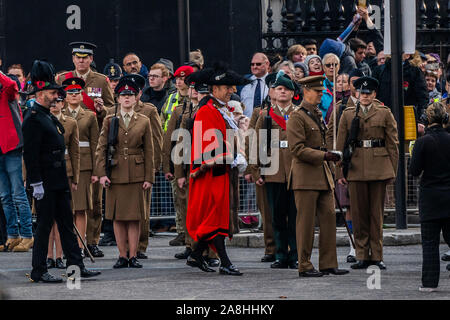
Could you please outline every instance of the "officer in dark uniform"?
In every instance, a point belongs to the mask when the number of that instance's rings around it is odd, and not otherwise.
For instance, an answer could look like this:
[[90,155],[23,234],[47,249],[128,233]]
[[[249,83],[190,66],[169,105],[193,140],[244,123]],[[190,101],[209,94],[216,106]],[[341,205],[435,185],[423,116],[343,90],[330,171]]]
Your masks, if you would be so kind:
[[112,90],[114,91],[119,81],[123,74],[122,75],[122,70],[120,66],[116,63],[115,64],[114,59],[110,59],[110,62],[106,65],[104,69],[103,74],[107,76],[109,80],[109,84]]
[[33,196],[36,200],[36,208],[38,219],[38,223],[32,257],[32,267],[31,280],[35,282],[43,281],[53,283],[63,280],[48,273],[46,261],[48,248],[49,234],[56,219],[64,253],[67,258],[67,265],[78,265],[81,277],[92,277],[100,274],[100,272],[87,270],[83,263],[73,227],[73,218],[70,200],[70,192],[66,170],[65,155],[64,128],[50,112],[49,108],[55,104],[60,86],[55,83],[53,67],[45,61],[35,61],[31,71],[31,79],[34,89],[31,93],[36,95],[36,101],[32,110],[27,113],[23,123],[24,151],[23,155],[27,172],[27,182],[33,189]]

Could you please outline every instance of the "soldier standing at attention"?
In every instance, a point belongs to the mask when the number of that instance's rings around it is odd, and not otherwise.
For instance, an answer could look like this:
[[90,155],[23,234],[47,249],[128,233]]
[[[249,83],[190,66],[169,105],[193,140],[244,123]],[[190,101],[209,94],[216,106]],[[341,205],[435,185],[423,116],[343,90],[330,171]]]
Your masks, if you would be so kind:
[[[322,113],[317,106],[321,103],[324,75],[302,78],[299,82],[303,87],[304,98],[298,109],[292,113],[287,125],[287,136],[289,147],[293,157],[292,165],[289,180],[290,189],[294,191],[297,212],[296,231],[299,260],[299,277],[319,277],[330,274],[339,275],[345,274],[349,271],[338,269],[336,246],[336,219],[333,194],[334,182],[328,161],[337,161],[341,158],[334,153],[326,151],[326,126],[322,119]],[[317,215],[320,227],[319,244],[319,271],[315,269],[311,262],[311,255],[313,247],[315,219]]]
[[288,146],[286,132],[286,127],[290,114],[295,110],[295,106],[292,104],[295,88],[291,79],[283,73],[278,73],[275,81],[272,85],[275,91],[276,99],[276,104],[262,111],[255,128],[258,136],[261,129],[268,130],[278,130],[279,138],[277,145],[273,145],[271,140],[266,142],[272,156],[276,152],[278,152],[278,159],[269,165],[277,167],[272,174],[263,174],[263,168],[257,169],[256,185],[260,186],[265,185],[266,189],[266,195],[271,213],[276,249],[276,261],[271,264],[271,268],[285,268],[298,269],[298,260],[295,229],[295,224],[297,212],[295,205],[295,201],[293,191],[288,189],[288,180],[292,159]]
[[[94,113],[81,107],[82,95],[81,93],[84,87],[85,83],[81,78],[68,78],[63,83],[67,95],[66,99],[67,105],[64,114],[67,117],[71,117],[77,121],[79,136],[80,158],[80,173],[79,182],[76,190],[72,192],[74,216],[76,226],[82,237],[86,237],[87,223],[87,210],[92,210],[93,204],[92,184],[98,181],[98,177],[94,174],[95,164],[95,153],[97,146],[99,135],[99,129]],[[103,256],[103,252],[100,256],[90,245],[88,247],[92,254],[96,253],[95,257]],[[83,253],[83,245],[79,239],[79,245]]]
[[[77,190],[80,170],[79,171],[80,162],[79,135],[77,121],[71,117],[65,116],[62,112],[64,105],[64,101],[66,94],[64,90],[60,88],[55,106],[50,108],[50,111],[64,127],[64,139],[66,147],[65,155],[67,174],[72,192]],[[54,222],[49,240],[49,244],[47,258],[47,267],[51,268],[55,267],[59,269],[66,269],[62,257],[62,249],[60,237],[56,224]],[[55,257],[53,254],[53,250],[55,247]]]
[[118,100],[120,107],[117,116],[119,120],[116,149],[113,159],[116,165],[112,167],[111,174],[107,177],[106,162],[106,151],[108,147],[108,139],[112,116],[107,116],[104,122],[99,141],[96,154],[96,164],[100,177],[100,183],[107,188],[105,205],[106,219],[113,220],[115,237],[119,251],[119,258],[113,268],[143,268],[137,258],[137,254],[140,231],[140,221],[145,219],[148,204],[146,196],[146,192],[151,188],[154,181],[153,150],[152,134],[149,118],[134,111],[132,107],[136,106],[139,88],[135,81],[122,78],[114,91],[119,95]]
[[[96,114],[98,126],[100,128],[105,117],[107,108],[113,107],[115,102],[113,91],[110,86],[108,77],[102,74],[96,72],[91,69],[91,64],[93,60],[94,49],[97,49],[96,45],[86,42],[73,42],[68,45],[72,48],[72,60],[75,67],[75,70],[64,73],[58,77],[57,82],[59,85],[69,78],[76,77],[82,78],[86,83],[82,92],[81,108],[88,109]],[[102,197],[103,191],[100,184],[97,182],[92,185],[92,209],[87,211],[87,225],[89,230],[100,230],[102,220]],[[99,237],[100,231],[96,231],[93,233],[99,236],[92,236],[92,232],[87,234],[87,243],[91,252],[94,257],[104,257],[103,253],[98,247]]]
[[61,87],[55,83],[53,67],[45,61],[35,61],[31,71],[31,80],[34,87],[32,94],[36,94],[36,99],[33,109],[27,113],[23,124],[24,142],[24,151],[23,155],[27,173],[27,182],[33,189],[33,196],[36,200],[36,210],[39,218],[33,250],[32,264],[33,268],[30,279],[35,282],[43,281],[52,283],[61,282],[63,280],[48,273],[46,262],[49,236],[54,222],[56,220],[61,238],[61,243],[67,259],[67,265],[77,265],[80,269],[82,277],[92,277],[100,274],[100,272],[89,271],[85,268],[73,228],[73,217],[70,205],[70,190],[66,171],[64,131],[64,127],[50,112],[49,108],[54,105],[58,96],[58,91]]
[[390,109],[375,99],[378,82],[375,78],[364,76],[353,82],[353,86],[360,89],[360,106],[346,108],[340,119],[337,141],[337,149],[343,151],[354,119],[358,108],[359,130],[356,141],[352,144],[353,152],[347,177],[341,177],[337,182],[341,184],[348,184],[350,196],[350,206],[352,210],[353,227],[355,239],[357,263],[350,266],[354,269],[364,269],[371,265],[376,265],[381,269],[387,268],[383,262],[383,222],[384,202],[387,183],[396,177],[399,154],[397,124]]

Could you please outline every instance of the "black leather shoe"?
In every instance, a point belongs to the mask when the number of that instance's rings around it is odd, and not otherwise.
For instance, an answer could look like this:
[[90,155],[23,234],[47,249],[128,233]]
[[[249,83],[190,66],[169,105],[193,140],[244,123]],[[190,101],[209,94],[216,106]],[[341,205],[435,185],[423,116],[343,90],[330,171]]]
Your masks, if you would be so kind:
[[314,269],[312,269],[307,271],[301,272],[299,272],[299,277],[322,277],[323,275],[323,273]]
[[375,265],[375,266],[379,267],[380,270],[385,270],[386,268],[386,266],[383,261],[373,261],[372,260],[371,265]]
[[88,270],[84,265],[81,269],[80,267],[80,274],[81,278],[89,278],[97,276],[101,274],[101,272],[100,271]]
[[187,259],[190,255],[192,253],[192,249],[190,248],[185,248],[185,250],[183,252],[175,254],[175,256],[174,257],[178,259]]
[[145,253],[138,251],[137,254],[137,259],[148,259],[148,257]]
[[212,258],[206,257],[204,258],[207,263],[209,267],[218,267],[220,264],[220,260],[215,258]]
[[272,263],[270,267],[276,269],[286,269],[288,268],[288,264],[287,262],[283,262],[279,260],[277,260],[273,263]]
[[[87,246],[93,257],[104,257],[104,255],[103,251],[100,250],[97,245],[87,245]],[[85,250],[85,255],[88,256],[88,254]]]
[[128,264],[129,262],[129,268],[141,268],[144,266],[138,261],[137,257],[132,257],[131,259],[130,257]]
[[276,260],[275,255],[271,254],[266,254],[261,258],[261,262],[274,262]]
[[59,283],[63,282],[63,279],[59,277],[56,277],[47,272],[43,274],[38,278],[34,279],[33,278],[31,279],[35,282],[54,283]]
[[57,258],[55,262],[55,265],[57,269],[66,269],[66,267],[62,259],[61,258]]
[[368,265],[369,267],[370,265],[369,261],[365,260],[361,260],[356,263],[351,265],[351,268],[354,269],[367,269]]
[[116,246],[117,244],[114,238],[106,235],[99,241],[99,246]]
[[239,276],[243,275],[236,266],[232,265],[228,266],[230,267],[226,267],[220,266],[219,270],[220,274],[228,275]]
[[215,272],[215,270],[209,267],[205,260],[204,260],[202,256],[201,256],[197,259],[190,255],[187,259],[187,260],[186,264],[192,267],[196,267],[205,272]]
[[336,268],[330,268],[326,269],[319,270],[325,275],[333,274],[334,275],[343,275],[349,273],[349,270],[340,269]]
[[350,255],[348,255],[346,259],[347,263],[356,263],[357,261],[355,257],[356,256]]
[[116,263],[116,264],[112,267],[116,269],[119,268],[128,268],[128,262],[129,262],[127,258],[119,257],[119,258]]
[[289,265],[289,269],[298,269],[298,261],[292,261],[294,262],[289,262],[288,267]]
[[443,260],[441,261],[450,261],[450,255],[446,253],[444,254],[443,255],[441,259]]
[[446,270],[449,271],[450,271],[450,265],[449,263],[446,267]]
[[50,269],[55,268],[56,264],[55,265],[55,260],[51,258],[47,258],[47,269]]

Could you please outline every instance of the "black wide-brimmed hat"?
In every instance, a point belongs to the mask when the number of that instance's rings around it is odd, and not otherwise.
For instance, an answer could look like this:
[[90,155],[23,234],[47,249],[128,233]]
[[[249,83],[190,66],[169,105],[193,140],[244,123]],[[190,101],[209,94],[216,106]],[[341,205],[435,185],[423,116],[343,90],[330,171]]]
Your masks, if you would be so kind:
[[33,86],[33,90],[27,94],[30,95],[40,91],[47,90],[57,90],[63,87],[59,85],[55,82],[55,75],[53,66],[49,63],[45,61],[39,60],[35,60],[31,69],[30,74],[31,82]]
[[238,74],[232,70],[230,70],[226,64],[222,62],[219,62],[214,64],[212,68],[207,68],[196,72],[190,75],[187,80],[189,82],[200,83],[210,85],[217,85],[240,86],[245,85],[250,83],[251,81]]

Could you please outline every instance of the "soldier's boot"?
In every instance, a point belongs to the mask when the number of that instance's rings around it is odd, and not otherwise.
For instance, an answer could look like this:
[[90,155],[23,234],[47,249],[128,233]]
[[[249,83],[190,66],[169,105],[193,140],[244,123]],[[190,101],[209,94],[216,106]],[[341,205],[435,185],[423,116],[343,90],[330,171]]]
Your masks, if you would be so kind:
[[34,243],[34,239],[33,237],[31,238],[23,238],[21,242],[11,250],[14,252],[27,252],[30,250]]
[[184,246],[185,244],[185,234],[183,233],[179,233],[176,238],[175,238],[168,242],[170,246]]
[[5,245],[4,250],[5,252],[10,251],[12,251],[15,247],[21,243],[22,239],[20,238],[8,238],[8,239]]

